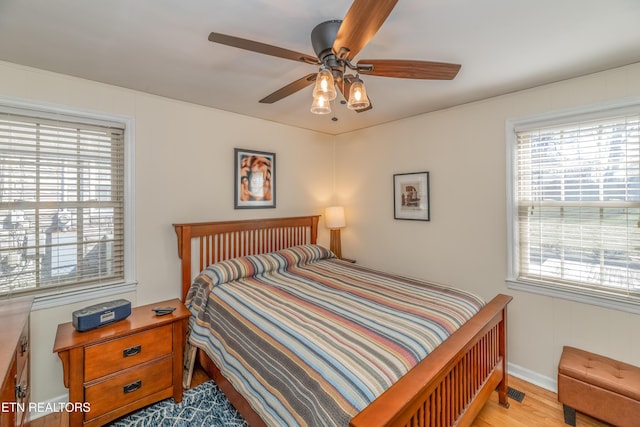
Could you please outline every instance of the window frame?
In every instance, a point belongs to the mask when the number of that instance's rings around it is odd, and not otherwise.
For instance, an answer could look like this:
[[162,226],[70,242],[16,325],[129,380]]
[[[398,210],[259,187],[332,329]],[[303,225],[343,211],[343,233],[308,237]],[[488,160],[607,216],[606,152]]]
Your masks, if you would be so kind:
[[[28,293],[34,296],[33,310],[45,309],[124,293],[135,292],[137,287],[135,261],[135,224],[134,183],[135,147],[134,139],[135,131],[135,122],[133,117],[77,108],[56,104],[4,96],[0,96],[0,107],[8,110],[13,109],[18,109],[35,117],[45,117],[55,115],[62,115],[71,117],[80,122],[105,122],[118,123],[124,125],[124,259],[124,280],[113,283],[103,284],[93,284],[81,287],[73,286],[39,290],[34,290]],[[24,292],[8,295],[23,296]]]
[[576,286],[564,286],[548,282],[532,280],[519,279],[519,229],[516,180],[517,176],[517,138],[516,131],[520,129],[549,126],[554,126],[589,120],[602,119],[623,114],[638,114],[640,110],[640,96],[626,99],[605,102],[517,118],[507,119],[505,124],[506,146],[506,196],[507,218],[507,272],[506,285],[510,289],[589,304],[606,308],[640,314],[640,301],[615,294],[610,294]]

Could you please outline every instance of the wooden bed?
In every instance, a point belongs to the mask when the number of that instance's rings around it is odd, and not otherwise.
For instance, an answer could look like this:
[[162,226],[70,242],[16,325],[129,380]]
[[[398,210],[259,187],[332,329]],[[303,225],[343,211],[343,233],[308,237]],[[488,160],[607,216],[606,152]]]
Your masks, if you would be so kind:
[[[501,294],[494,298],[473,317],[410,371],[352,419],[349,424],[353,427],[392,426],[429,426],[438,427],[470,425],[493,391],[497,390],[499,402],[508,408],[507,385],[507,364],[506,323],[507,305],[512,298]],[[287,218],[174,224],[178,239],[178,250],[182,268],[182,298],[184,302],[193,278],[192,271],[197,273],[210,264],[231,258],[265,253],[303,244],[316,243],[319,216]],[[251,426],[266,425],[244,399],[220,373],[204,352],[199,351],[199,361]]]

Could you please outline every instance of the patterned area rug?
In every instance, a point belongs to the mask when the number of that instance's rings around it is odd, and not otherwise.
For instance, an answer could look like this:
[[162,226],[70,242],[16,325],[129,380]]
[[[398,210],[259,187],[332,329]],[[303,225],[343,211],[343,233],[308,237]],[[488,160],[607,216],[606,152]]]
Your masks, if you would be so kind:
[[145,408],[117,421],[109,426],[116,427],[210,427],[214,426],[235,427],[249,427],[213,381],[209,381],[184,392],[182,402],[177,404],[170,398]]

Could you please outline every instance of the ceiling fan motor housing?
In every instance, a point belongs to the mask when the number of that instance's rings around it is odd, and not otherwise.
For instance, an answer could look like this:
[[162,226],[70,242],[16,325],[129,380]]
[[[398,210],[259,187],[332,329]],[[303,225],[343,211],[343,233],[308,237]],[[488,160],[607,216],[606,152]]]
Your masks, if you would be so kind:
[[334,78],[340,80],[344,72],[344,63],[337,59],[333,51],[333,46],[339,29],[342,22],[342,20],[329,20],[317,25],[311,32],[311,41],[314,51],[322,64],[323,64],[332,71]]
[[317,25],[311,32],[311,41],[314,51],[320,60],[322,63],[328,55],[333,55],[332,48],[338,31],[343,20],[330,20]]

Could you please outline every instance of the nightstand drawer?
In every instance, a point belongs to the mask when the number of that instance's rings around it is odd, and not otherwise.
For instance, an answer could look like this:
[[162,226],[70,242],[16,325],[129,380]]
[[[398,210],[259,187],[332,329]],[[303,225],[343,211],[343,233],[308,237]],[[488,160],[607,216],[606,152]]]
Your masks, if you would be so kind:
[[[154,393],[167,389],[171,390],[172,384],[172,377],[173,361],[172,357],[168,356],[158,361],[126,371],[121,374],[85,387],[85,400],[91,404],[90,411],[85,413],[85,420],[96,418],[115,409],[128,405]],[[170,390],[168,396],[172,395]]]
[[87,347],[84,354],[85,366],[84,371],[85,381],[90,381],[112,373],[119,372],[132,366],[150,361],[172,353],[172,325],[166,325],[161,327],[114,340],[108,342]]

